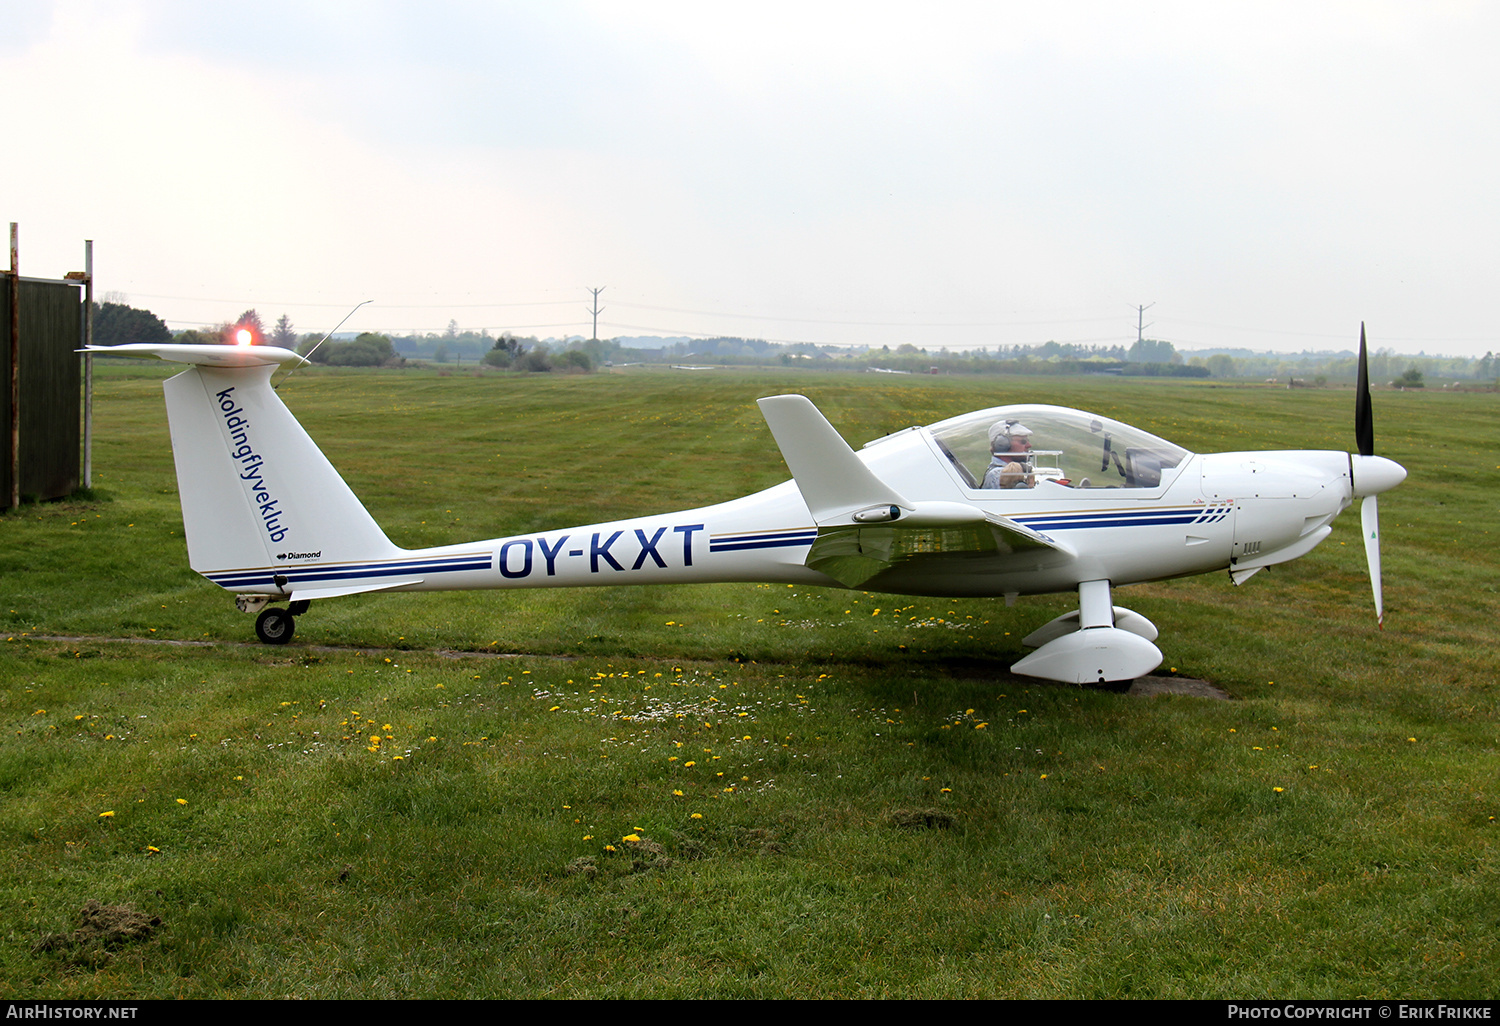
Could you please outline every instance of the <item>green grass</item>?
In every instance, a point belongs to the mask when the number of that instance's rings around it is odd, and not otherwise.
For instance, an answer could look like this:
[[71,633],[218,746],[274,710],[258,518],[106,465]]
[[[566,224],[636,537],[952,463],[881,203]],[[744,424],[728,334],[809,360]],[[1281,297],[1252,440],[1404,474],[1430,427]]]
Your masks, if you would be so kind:
[[[755,585],[353,597],[315,605],[286,650],[252,645],[251,619],[187,568],[157,367],[102,370],[96,400],[95,501],[22,507],[0,521],[0,992],[27,997],[537,996],[1492,997],[1497,946],[1497,590],[1494,395],[1379,393],[1376,446],[1412,473],[1382,500],[1388,627],[1375,630],[1354,510],[1315,553],[1233,588],[1219,575],[1121,590],[1117,599],[1159,624],[1167,669],[1216,682],[1237,700],[1126,697],[1008,677],[1025,633],[1073,605],[1071,597],[950,601]],[[976,381],[728,371],[531,378],[301,372],[282,394],[398,544],[438,544],[667,510],[741,495],[787,476],[752,400],[781,390],[806,392],[855,445],[883,432],[1001,402],[1059,402],[1118,417],[1198,450],[1348,446],[1352,391],[1068,378]],[[90,897],[163,917],[152,940],[115,949],[31,952],[40,935],[69,929]]]

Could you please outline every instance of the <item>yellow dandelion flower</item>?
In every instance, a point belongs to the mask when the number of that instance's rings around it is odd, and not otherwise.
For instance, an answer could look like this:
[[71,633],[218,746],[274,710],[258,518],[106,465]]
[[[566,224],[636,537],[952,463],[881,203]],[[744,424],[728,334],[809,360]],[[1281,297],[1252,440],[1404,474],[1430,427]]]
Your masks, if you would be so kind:
[[187,799],[177,798],[176,801],[178,805],[184,805],[188,804]]
[[1278,786],[1273,788],[1273,792],[1280,793],[1284,791],[1284,788]]
[[108,811],[104,811],[99,814],[99,818],[111,818],[115,816],[115,812],[112,810]]
[[641,839],[639,835],[633,833],[623,836],[621,841],[628,842],[639,842]]
[[694,812],[696,813],[691,814],[690,818],[696,820],[700,820],[703,818],[702,814]]

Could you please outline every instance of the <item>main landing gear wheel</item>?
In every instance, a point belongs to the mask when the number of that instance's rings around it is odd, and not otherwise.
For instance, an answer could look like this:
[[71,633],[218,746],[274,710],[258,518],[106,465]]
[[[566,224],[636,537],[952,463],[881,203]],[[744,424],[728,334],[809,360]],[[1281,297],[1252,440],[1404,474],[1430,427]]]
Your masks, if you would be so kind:
[[258,638],[265,644],[280,645],[290,642],[295,630],[295,619],[289,610],[277,607],[268,607],[261,612],[257,618],[255,627]]

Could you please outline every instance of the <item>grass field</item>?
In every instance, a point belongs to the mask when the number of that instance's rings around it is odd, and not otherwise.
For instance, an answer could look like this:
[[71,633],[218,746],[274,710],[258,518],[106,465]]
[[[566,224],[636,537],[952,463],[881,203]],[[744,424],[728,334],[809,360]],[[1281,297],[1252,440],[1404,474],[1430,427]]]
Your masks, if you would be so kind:
[[[1381,499],[1388,625],[1376,631],[1355,509],[1317,551],[1234,589],[1223,575],[1122,589],[1116,599],[1159,625],[1166,672],[1211,680],[1235,699],[1123,696],[1008,677],[1023,635],[1076,603],[1073,597],[955,601],[751,585],[352,597],[314,605],[285,650],[253,645],[252,620],[187,567],[157,366],[100,367],[94,501],[28,506],[0,518],[0,993],[20,997],[992,996],[997,997],[1495,997],[1500,928],[1496,654],[1500,649],[1500,440],[1493,394],[1376,393],[1376,449],[1408,467],[1409,481]],[[294,376],[281,394],[398,545],[433,545],[651,513],[736,497],[788,476],[753,399],[785,390],[807,393],[851,442],[1002,402],[1055,402],[1118,417],[1196,450],[1350,447],[1353,391],[1080,378],[985,380],[732,371],[523,377],[309,371]],[[33,948],[44,935],[71,931],[89,899],[161,919],[145,940]]]

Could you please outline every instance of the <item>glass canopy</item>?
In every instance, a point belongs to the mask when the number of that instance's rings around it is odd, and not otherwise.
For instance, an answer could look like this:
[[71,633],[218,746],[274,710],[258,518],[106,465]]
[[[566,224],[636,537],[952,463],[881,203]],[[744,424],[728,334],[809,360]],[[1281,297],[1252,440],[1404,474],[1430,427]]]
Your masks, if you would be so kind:
[[978,489],[1029,489],[1046,482],[1081,489],[1125,488],[1156,489],[1168,483],[1190,451],[1149,433],[1112,419],[1068,408],[1042,405],[1013,405],[973,412],[931,425],[928,429],[968,487]]

